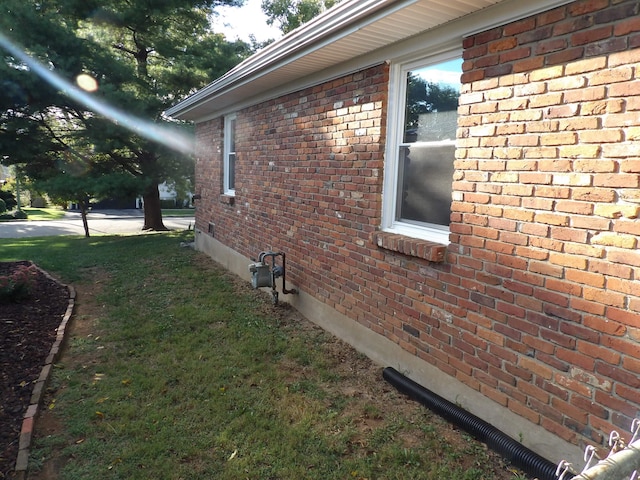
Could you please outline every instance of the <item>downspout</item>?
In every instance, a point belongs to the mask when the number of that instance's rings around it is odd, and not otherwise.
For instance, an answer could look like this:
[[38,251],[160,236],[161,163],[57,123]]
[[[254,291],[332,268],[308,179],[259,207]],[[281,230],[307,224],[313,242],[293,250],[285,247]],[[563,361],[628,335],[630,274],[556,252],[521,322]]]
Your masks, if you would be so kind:
[[431,410],[462,429],[501,455],[513,465],[528,474],[536,477],[540,480],[557,480],[556,465],[550,462],[488,423],[476,416],[423,387],[390,367],[386,367],[383,372],[383,378],[401,392],[420,402]]

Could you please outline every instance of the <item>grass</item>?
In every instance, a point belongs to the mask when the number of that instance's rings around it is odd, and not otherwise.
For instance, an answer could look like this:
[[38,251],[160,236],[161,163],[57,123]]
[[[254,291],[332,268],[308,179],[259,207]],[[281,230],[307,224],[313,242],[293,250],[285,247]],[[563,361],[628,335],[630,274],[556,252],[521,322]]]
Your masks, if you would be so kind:
[[[495,459],[471,439],[454,445],[442,436],[442,424],[427,411],[378,383],[375,392],[358,390],[358,371],[367,361],[352,352],[346,365],[329,353],[329,348],[347,349],[325,332],[290,320],[285,309],[270,306],[270,300],[227,273],[202,254],[180,246],[193,232],[171,233],[155,235],[93,238],[61,237],[0,240],[0,261],[28,259],[67,282],[80,286],[95,283],[101,286],[96,298],[78,298],[83,314],[74,318],[74,322],[94,325],[90,334],[72,337],[62,361],[56,366],[52,381],[54,395],[48,403],[64,427],[63,433],[36,439],[30,466],[36,470],[55,449],[69,458],[59,478],[64,479],[316,479],[494,479]],[[355,386],[358,393],[345,393],[345,386]]]
[[196,211],[192,208],[184,208],[182,209],[162,209],[162,214],[167,217],[171,216],[176,217],[185,217],[194,216]]
[[27,220],[56,220],[64,217],[65,213],[63,209],[59,208],[39,208],[25,207],[21,209],[28,215]]
[[[43,208],[25,207],[21,209],[28,215],[27,221],[38,221],[57,220],[63,218],[66,211],[59,207]],[[162,212],[165,217],[188,217],[194,215],[194,210],[186,208],[184,209],[163,209]]]

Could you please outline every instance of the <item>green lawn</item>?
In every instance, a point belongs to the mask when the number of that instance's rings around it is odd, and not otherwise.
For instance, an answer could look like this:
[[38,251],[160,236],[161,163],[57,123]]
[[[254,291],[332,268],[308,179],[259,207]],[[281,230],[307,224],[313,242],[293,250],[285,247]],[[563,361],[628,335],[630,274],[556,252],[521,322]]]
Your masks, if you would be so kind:
[[163,209],[162,212],[163,216],[167,217],[170,216],[184,217],[193,216],[195,215],[195,209],[191,208],[185,208],[183,209]]
[[119,237],[0,239],[0,262],[28,259],[79,289],[74,329],[86,332],[69,339],[67,351],[55,368],[46,407],[60,420],[64,430],[56,435],[36,438],[29,467],[36,471],[54,451],[68,459],[59,479],[214,479],[219,480],[258,479],[457,479],[461,480],[525,478],[511,472],[476,442],[451,428],[424,408],[404,398],[382,380],[380,369],[322,330],[310,326],[286,306],[272,307],[269,297],[231,275],[202,254],[179,245],[193,237],[191,232]]
[[64,217],[65,211],[60,208],[38,208],[26,207],[21,209],[28,215],[27,220],[55,220]]
[[[46,208],[38,208],[26,207],[21,209],[28,215],[27,220],[33,221],[38,220],[56,220],[64,217],[65,211],[61,208],[54,207]],[[162,209],[163,216],[167,217],[171,216],[176,217],[181,217],[194,216],[196,210],[187,208],[185,209]]]

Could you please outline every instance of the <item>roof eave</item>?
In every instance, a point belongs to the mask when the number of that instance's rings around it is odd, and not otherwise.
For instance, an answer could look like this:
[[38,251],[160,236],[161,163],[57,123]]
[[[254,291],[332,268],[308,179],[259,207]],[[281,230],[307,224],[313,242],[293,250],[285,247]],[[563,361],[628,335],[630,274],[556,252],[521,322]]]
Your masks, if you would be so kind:
[[222,76],[177,104],[166,110],[165,115],[178,119],[189,119],[189,113],[194,107],[213,100],[218,95],[249,79],[274,70],[321,47],[328,38],[339,38],[376,20],[379,16],[376,12],[398,9],[419,0],[354,0],[340,3],[332,8],[246,59]]
[[200,122],[299,89],[313,81],[318,82],[334,78],[338,70],[344,73],[357,66],[361,67],[400,58],[407,46],[419,50],[426,44],[442,42],[452,36],[459,41],[465,36],[568,3],[573,0],[538,0],[532,3],[519,0],[345,0],[242,62],[224,75],[166,111],[165,115],[176,119]]

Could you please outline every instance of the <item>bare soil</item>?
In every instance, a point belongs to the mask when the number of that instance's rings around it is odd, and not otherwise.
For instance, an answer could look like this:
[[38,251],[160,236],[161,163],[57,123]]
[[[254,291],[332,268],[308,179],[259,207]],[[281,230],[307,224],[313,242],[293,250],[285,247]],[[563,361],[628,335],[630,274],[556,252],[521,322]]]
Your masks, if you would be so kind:
[[[11,478],[16,456],[21,422],[31,395],[30,383],[38,376],[44,359],[48,353],[52,334],[55,339],[55,330],[68,303],[68,292],[57,284],[53,286],[45,276],[39,278],[42,282],[28,301],[11,306],[11,314],[3,304],[0,308],[0,390],[2,401],[0,408],[0,479]],[[419,413],[424,407],[399,393],[381,378],[381,368],[337,338],[325,343],[327,353],[338,367],[340,376],[345,381],[335,387],[345,396],[358,397],[375,404],[387,415]],[[94,321],[99,315],[98,310],[103,308],[93,301],[99,291],[101,282],[97,281],[90,284],[74,285],[76,296],[74,315],[67,328],[68,338],[99,334]],[[41,469],[29,473],[28,480],[56,480],[68,459],[61,447],[56,447],[43,463]],[[295,323],[311,330],[320,329],[288,305],[272,307],[267,299],[263,302],[256,302],[267,314],[280,316],[284,323]],[[64,431],[64,426],[57,416],[44,407],[37,419],[34,437],[44,438]],[[469,438],[452,425],[434,416],[434,426],[443,440],[462,451],[468,446]],[[489,451],[488,454],[495,473],[494,480],[513,480],[515,471],[496,453]],[[360,429],[363,439],[382,419],[364,417],[354,427]],[[232,275],[228,275],[239,294],[260,293],[252,290],[247,283]],[[301,366],[289,365],[290,374],[294,377],[305,375]],[[86,361],[81,358],[72,358],[67,352],[62,352],[66,364]],[[26,312],[35,311],[36,320],[26,325],[24,320]],[[468,468],[474,468],[477,460],[468,455]],[[406,438],[408,448],[421,440]],[[13,398],[5,403],[5,391]],[[16,323],[25,324],[18,333]],[[52,398],[57,393],[50,391],[46,394]],[[3,329],[13,332],[9,338]]]

